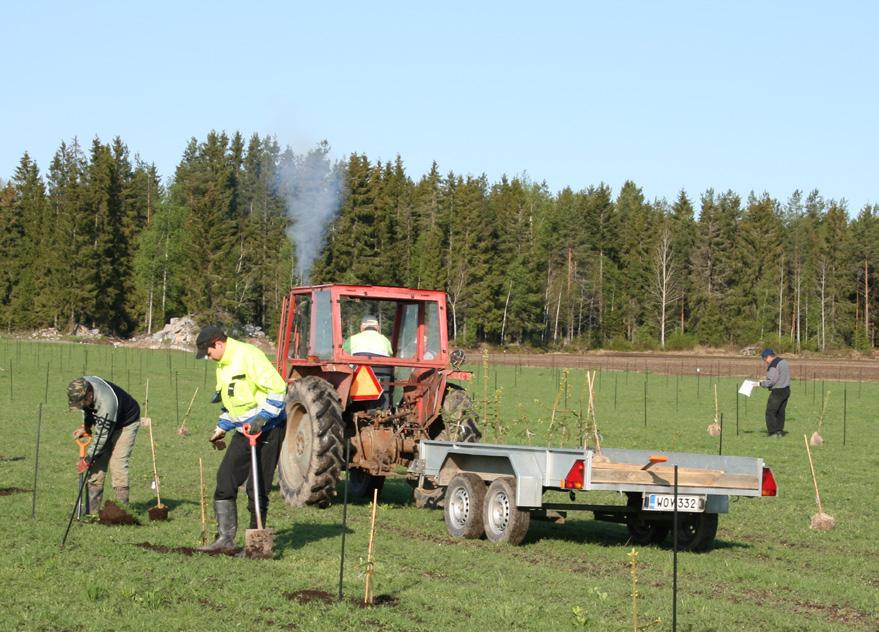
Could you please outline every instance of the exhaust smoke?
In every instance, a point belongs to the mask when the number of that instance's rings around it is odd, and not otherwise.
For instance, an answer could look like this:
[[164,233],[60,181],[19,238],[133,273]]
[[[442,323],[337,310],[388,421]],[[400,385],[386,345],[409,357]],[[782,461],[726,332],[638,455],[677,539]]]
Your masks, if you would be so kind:
[[278,189],[286,201],[287,214],[290,224],[287,230],[288,237],[294,245],[297,259],[296,273],[299,283],[307,282],[313,265],[322,247],[325,229],[339,212],[344,178],[343,171],[338,164],[333,165],[328,157],[330,149],[328,142],[323,141],[305,155],[297,155],[288,149],[281,158],[278,173]]

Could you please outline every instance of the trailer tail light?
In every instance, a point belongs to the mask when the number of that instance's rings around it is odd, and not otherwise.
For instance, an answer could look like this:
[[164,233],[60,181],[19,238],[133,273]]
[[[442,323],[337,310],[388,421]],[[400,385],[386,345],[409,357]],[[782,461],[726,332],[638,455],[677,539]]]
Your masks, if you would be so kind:
[[763,467],[762,476],[762,483],[761,492],[762,496],[777,496],[777,484],[769,467]]
[[584,485],[584,475],[585,467],[584,460],[578,458],[574,463],[561,485],[562,489],[582,489]]

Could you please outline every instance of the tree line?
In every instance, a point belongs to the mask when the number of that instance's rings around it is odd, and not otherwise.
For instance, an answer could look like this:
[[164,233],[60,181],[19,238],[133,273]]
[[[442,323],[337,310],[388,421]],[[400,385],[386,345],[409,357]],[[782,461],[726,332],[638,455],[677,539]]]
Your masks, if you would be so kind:
[[616,194],[605,184],[556,192],[521,175],[490,182],[487,177],[441,172],[436,164],[417,179],[408,174],[402,158],[383,163],[357,153],[334,163],[324,142],[303,154],[281,147],[274,138],[212,132],[203,140],[191,139],[172,177],[164,185],[155,167],[134,156],[119,137],[106,144],[95,138],[87,152],[76,140],[59,146],[44,176],[26,152],[9,180],[0,183],[0,325],[11,331],[51,326],[68,332],[80,325],[121,336],[157,330],[172,317],[191,313],[203,321],[256,324],[273,334],[283,294],[295,284],[337,282],[442,289],[447,291],[451,334],[458,344],[524,344],[550,348],[681,349],[701,345],[773,344],[785,350],[869,349],[875,346],[879,273],[879,205],[868,205],[851,214],[844,201],[796,191],[784,201],[752,192],[744,199],[732,191],[706,190],[695,200],[682,190],[675,200],[649,199],[633,181],[626,182]]

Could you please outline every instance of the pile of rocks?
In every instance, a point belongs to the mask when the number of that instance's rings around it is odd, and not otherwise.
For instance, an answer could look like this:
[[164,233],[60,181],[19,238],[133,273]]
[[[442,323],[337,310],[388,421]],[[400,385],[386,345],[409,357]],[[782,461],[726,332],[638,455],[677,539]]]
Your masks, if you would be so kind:
[[164,328],[142,339],[140,345],[149,348],[171,348],[186,351],[190,351],[194,349],[199,327],[190,316],[172,318]]
[[30,338],[35,339],[60,340],[61,336],[60,332],[56,328],[52,327],[42,329],[38,330],[31,333]]

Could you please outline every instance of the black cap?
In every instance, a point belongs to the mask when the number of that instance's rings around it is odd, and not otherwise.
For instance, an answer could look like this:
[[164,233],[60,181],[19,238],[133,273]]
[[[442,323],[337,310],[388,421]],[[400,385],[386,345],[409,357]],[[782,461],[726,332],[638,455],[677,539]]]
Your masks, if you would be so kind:
[[764,359],[769,357],[773,357],[776,355],[772,348],[765,348],[761,353],[761,357]]
[[197,349],[196,358],[201,359],[205,357],[207,353],[207,349],[214,343],[219,340],[225,340],[226,336],[224,332],[220,327],[209,325],[202,328],[199,333],[196,342]]

